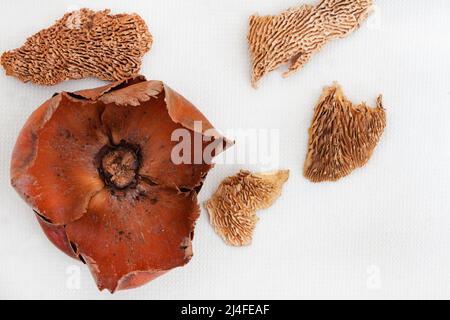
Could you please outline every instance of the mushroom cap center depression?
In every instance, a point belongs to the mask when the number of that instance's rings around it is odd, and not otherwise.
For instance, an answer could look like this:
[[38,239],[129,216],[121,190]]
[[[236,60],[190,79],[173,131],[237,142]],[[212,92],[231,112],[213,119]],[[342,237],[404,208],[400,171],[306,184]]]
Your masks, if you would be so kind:
[[121,144],[117,146],[105,146],[101,153],[100,174],[107,185],[115,187],[119,189],[123,189],[135,183],[140,163],[138,153],[139,149],[134,146],[125,144]]

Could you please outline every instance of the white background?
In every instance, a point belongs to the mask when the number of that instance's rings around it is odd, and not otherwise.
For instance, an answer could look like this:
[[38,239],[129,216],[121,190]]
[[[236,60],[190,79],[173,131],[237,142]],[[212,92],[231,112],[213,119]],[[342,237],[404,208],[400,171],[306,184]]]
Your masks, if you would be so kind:
[[[50,244],[41,231],[30,210],[9,185],[9,162],[14,143],[20,129],[31,112],[55,92],[93,87],[102,83],[95,80],[70,81],[54,87],[43,87],[21,83],[13,77],[0,76],[0,298],[141,298],[145,299],[242,298],[450,298],[450,63],[449,20],[450,4],[449,0],[375,0],[376,12],[360,29],[346,38],[329,43],[304,69],[287,79],[281,78],[281,71],[272,73],[261,82],[258,91],[250,87],[250,64],[246,40],[248,18],[252,13],[273,14],[303,2],[299,0],[240,0],[64,1],[58,0],[20,1],[1,0],[0,5],[0,51],[16,48],[29,36],[49,25],[66,11],[85,6],[95,9],[112,8],[114,13],[137,12],[145,19],[154,37],[153,49],[145,56],[142,73],[149,78],[163,80],[196,104],[219,129],[278,129],[280,134],[279,167],[292,169],[282,197],[273,207],[259,214],[260,218],[252,246],[243,248],[228,247],[214,232],[203,209],[197,225],[193,260],[185,267],[177,269],[141,288],[117,293],[99,292],[86,267],[62,254]],[[388,119],[387,128],[368,165],[336,183],[311,184],[301,175],[307,145],[307,133],[314,107],[323,87],[339,80],[348,97],[355,102],[363,100],[372,105],[377,95],[383,93]],[[209,175],[200,196],[202,202],[210,196],[223,178],[242,167],[259,168],[244,165],[218,165]],[[80,287],[72,284],[80,270]]]

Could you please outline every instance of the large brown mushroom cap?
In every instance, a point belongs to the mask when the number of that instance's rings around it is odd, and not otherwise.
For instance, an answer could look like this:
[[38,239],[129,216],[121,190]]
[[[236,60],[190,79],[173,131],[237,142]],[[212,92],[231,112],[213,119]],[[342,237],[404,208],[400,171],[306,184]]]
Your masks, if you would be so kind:
[[[222,147],[228,142],[214,130],[209,122],[192,104],[159,81],[146,81],[142,76],[91,90],[58,94],[46,102],[33,113],[20,133],[12,157],[11,174],[12,184],[17,191],[35,211],[40,223],[49,239],[59,248],[68,254],[79,258],[87,263],[100,289],[117,290],[138,286],[175,267],[185,265],[192,256],[191,241],[196,220],[199,214],[197,194],[208,172],[213,165],[207,161],[176,164],[171,160],[171,151],[178,142],[171,139],[171,133],[177,129],[184,129],[191,133],[192,141],[198,134],[207,141],[200,145],[202,153],[211,144]],[[202,132],[195,132],[194,121],[202,122]]]

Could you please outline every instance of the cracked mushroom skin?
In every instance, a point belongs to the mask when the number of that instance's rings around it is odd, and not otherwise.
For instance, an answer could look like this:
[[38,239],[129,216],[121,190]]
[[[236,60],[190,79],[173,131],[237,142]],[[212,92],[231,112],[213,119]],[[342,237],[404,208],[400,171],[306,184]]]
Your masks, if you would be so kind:
[[367,18],[372,4],[372,0],[321,0],[316,6],[310,5],[303,5],[285,11],[278,15],[270,16],[262,16],[254,15],[250,17],[248,39],[249,47],[252,63],[252,85],[256,88],[259,80],[267,73],[273,71],[282,65],[289,65],[287,71],[282,74],[286,77],[302,68],[311,58],[319,50],[328,42],[336,38],[343,38],[356,29]]
[[125,80],[138,74],[144,54],[150,50],[153,39],[143,19],[138,14],[126,14],[110,15],[108,10],[95,12],[85,8],[66,14],[52,26],[39,32],[27,39],[24,45],[17,49],[6,52],[1,56],[1,63],[8,75],[14,76],[24,82],[31,82],[42,85],[54,85],[66,80],[94,77],[107,81]]
[[235,246],[245,246],[251,244],[253,235],[258,219],[255,211],[268,208],[280,197],[284,183],[288,180],[289,174],[289,170],[280,170],[272,172],[262,173],[252,173],[246,170],[241,170],[238,174],[224,179],[214,194],[205,204],[209,214],[211,223],[216,231],[228,245]]
[[354,169],[364,166],[370,158],[384,131],[386,124],[386,113],[383,107],[381,94],[377,99],[377,104],[375,108],[370,108],[364,102],[354,106],[344,95],[340,86],[336,82],[332,86],[324,88],[323,93],[315,109],[313,118],[309,133],[308,151],[304,165],[304,176],[312,182],[335,181],[350,174]]
[[[195,223],[199,215],[197,193],[213,164],[209,162],[175,164],[171,158],[171,150],[178,142],[171,139],[172,132],[177,129],[188,130],[193,140],[197,134],[209,142],[201,144],[202,152],[208,146],[220,146],[219,152],[231,144],[217,133],[209,122],[192,104],[160,81],[147,81],[141,76],[99,88],[71,93],[64,92],[56,95],[41,106],[31,115],[20,133],[13,153],[11,165],[11,181],[14,188],[33,209],[42,228],[51,242],[68,255],[79,259],[87,264],[100,290],[107,289],[112,292],[139,286],[176,267],[185,265],[192,256],[192,240]],[[203,130],[194,132],[193,121],[201,121]]]

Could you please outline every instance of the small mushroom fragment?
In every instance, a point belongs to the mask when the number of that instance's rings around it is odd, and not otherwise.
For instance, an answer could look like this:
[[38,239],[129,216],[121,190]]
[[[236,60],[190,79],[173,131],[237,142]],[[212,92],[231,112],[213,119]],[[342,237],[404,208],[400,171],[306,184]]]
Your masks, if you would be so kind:
[[23,46],[12,51],[5,52],[1,57],[1,63],[5,70],[7,75],[15,76],[24,82],[31,82],[42,85],[53,85],[69,79],[79,79],[92,76],[107,81],[116,81],[123,80],[136,76],[139,72],[143,55],[150,50],[153,40],[147,26],[142,18],[136,14],[126,14],[110,15],[108,10],[95,12],[86,8],[66,14],[52,26],[37,33],[28,39]]
[[211,223],[216,231],[228,245],[237,246],[243,246],[248,245],[252,242],[252,237],[258,218],[255,211],[270,207],[281,194],[283,184],[287,181],[289,174],[289,170],[281,170],[273,172],[255,174],[245,170],[241,170],[237,175],[226,178],[221,184],[213,196],[204,204],[209,213]]
[[[196,220],[199,214],[197,194],[213,164],[202,157],[199,162],[191,161],[178,164],[173,161],[172,151],[179,142],[172,140],[172,133],[179,129],[188,134],[183,137],[192,144],[198,138],[205,142],[195,147],[205,155],[208,148],[217,154],[232,143],[218,134],[206,118],[192,104],[161,81],[147,81],[141,76],[98,88],[71,93],[63,92],[56,95],[39,107],[30,117],[21,131],[13,152],[11,164],[11,183],[18,193],[32,208],[45,234],[54,245],[67,254],[87,264],[100,290],[106,289],[112,292],[139,286],[176,267],[182,266],[189,262],[192,256],[192,240]],[[196,127],[194,123],[200,123],[202,128]]]
[[364,166],[371,156],[386,126],[386,115],[382,103],[382,96],[378,96],[376,108],[368,108],[364,102],[355,106],[345,97],[339,85],[335,83],[330,87],[326,87],[315,109],[312,124],[309,130],[309,143],[307,155],[304,166],[304,176],[312,182],[335,181],[351,173],[354,169]]
[[256,88],[258,82],[265,74],[274,70],[284,64],[289,64],[289,69],[283,75],[287,76],[303,67],[317,51],[332,39],[344,37],[359,27],[362,21],[367,18],[373,0],[321,0],[316,6],[310,5],[303,5],[285,11],[278,15],[272,16],[262,16],[254,15],[250,17],[248,39],[252,62],[252,85]]

